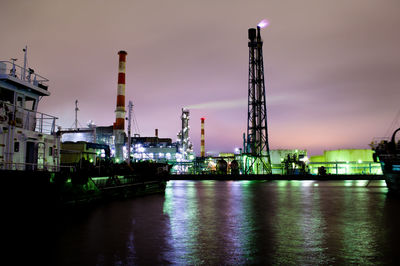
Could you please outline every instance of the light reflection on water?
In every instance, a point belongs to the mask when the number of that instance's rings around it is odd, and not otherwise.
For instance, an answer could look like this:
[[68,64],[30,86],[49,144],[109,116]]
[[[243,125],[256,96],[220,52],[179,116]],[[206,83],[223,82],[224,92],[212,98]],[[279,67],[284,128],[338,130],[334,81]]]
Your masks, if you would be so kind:
[[[331,182],[299,181],[286,181],[261,182],[253,181],[200,182],[190,181],[174,181],[167,188],[165,206],[174,201],[173,208],[164,209],[170,218],[172,235],[181,235],[180,239],[191,252],[180,255],[179,262],[200,263],[214,263],[241,264],[253,263],[294,264],[302,263],[313,264],[355,263],[360,262],[364,263],[373,262],[379,255],[376,251],[375,240],[379,225],[375,220],[380,217],[372,217],[368,208],[377,209],[376,213],[382,213],[387,188],[377,180],[367,188],[368,181],[335,181]],[[198,222],[188,232],[176,209],[184,209],[191,199],[201,206],[194,212],[190,210],[197,217],[190,217]],[[190,197],[177,199],[174,195],[181,195],[187,189],[189,184],[196,184],[199,191],[195,200]],[[194,231],[204,236],[196,239],[193,246]],[[223,223],[219,231],[215,231],[215,224]],[[222,197],[209,192],[217,190]],[[370,204],[371,193],[374,198]],[[203,252],[196,252],[200,248]],[[173,245],[179,245],[176,241]]]
[[[116,265],[143,264],[214,265],[224,264],[232,265],[255,264],[290,265],[301,264],[315,265],[324,264],[391,264],[399,258],[397,246],[400,235],[398,227],[400,202],[398,198],[388,198],[386,185],[380,181],[296,181],[169,181],[164,196],[157,195],[113,203],[106,208],[101,206],[88,215],[88,219],[68,226],[75,226],[74,230],[68,229],[69,237],[61,234],[57,249],[61,258],[71,247],[66,244],[66,239],[70,240],[72,231],[83,240],[82,244],[78,243],[73,248],[80,248],[90,242],[90,254],[95,257],[96,265],[104,265],[111,261]],[[110,228],[100,237],[105,221],[115,224],[118,229]],[[110,244],[113,253],[96,244],[99,239]],[[109,258],[118,254],[118,260]],[[89,257],[83,261],[92,261]]]

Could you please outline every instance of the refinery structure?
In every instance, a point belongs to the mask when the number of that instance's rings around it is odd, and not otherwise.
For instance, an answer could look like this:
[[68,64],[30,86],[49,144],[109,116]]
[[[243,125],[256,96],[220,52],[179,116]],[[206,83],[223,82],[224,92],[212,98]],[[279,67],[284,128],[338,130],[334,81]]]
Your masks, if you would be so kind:
[[[129,100],[128,111],[129,115],[126,117],[125,103],[126,73],[127,51],[119,51],[116,105],[115,114],[115,121],[112,126],[97,126],[91,122],[85,127],[78,127],[78,100],[75,101],[75,118],[74,127],[66,129],[61,129],[58,131],[62,140],[60,153],[64,155],[61,164],[70,165],[84,161],[95,164],[102,160],[111,160],[115,163],[149,161],[173,164],[174,167],[172,171],[178,173],[185,172],[194,172],[192,163],[195,159],[193,148],[190,138],[190,128],[189,124],[190,116],[190,111],[186,108],[182,108],[181,119],[181,127],[175,142],[170,138],[160,138],[156,128],[154,136],[141,136],[137,133],[131,136],[131,124],[133,104]],[[125,133],[125,120],[128,120],[128,134]]]
[[[116,79],[116,92],[115,121],[105,126],[97,126],[92,121],[83,127],[78,120],[78,100],[75,100],[75,120],[70,129],[57,127],[57,117],[39,113],[36,109],[41,98],[50,95],[47,89],[47,79],[39,75],[26,64],[27,47],[25,47],[24,64],[20,66],[16,64],[16,59],[0,62],[0,122],[4,125],[1,129],[0,156],[0,169],[20,170],[39,169],[54,171],[65,165],[69,166],[86,162],[97,166],[107,160],[116,163],[125,163],[149,161],[169,164],[173,174],[205,174],[262,175],[269,174],[282,175],[305,174],[319,175],[342,174],[382,174],[379,164],[373,159],[373,150],[351,149],[327,151],[320,155],[309,156],[306,150],[298,149],[270,149],[268,130],[267,106],[263,56],[263,41],[260,34],[264,25],[259,24],[256,28],[248,28],[248,84],[247,127],[244,131],[241,148],[229,153],[222,152],[213,156],[208,156],[206,142],[206,117],[191,119],[189,108],[180,108],[180,115],[176,120],[179,129],[176,138],[160,137],[158,128],[154,128],[154,136],[143,136],[131,130],[131,126],[136,123],[134,117],[133,102],[125,100],[126,84],[126,70],[128,53],[122,50],[118,52],[118,63]],[[189,123],[200,123],[201,132],[191,132]],[[190,136],[195,134],[200,136],[200,143],[193,143]],[[199,145],[200,154],[195,155],[193,145]]]
[[[66,155],[65,163],[77,162],[83,159],[95,164],[100,159],[108,158],[117,163],[130,162],[150,161],[171,164],[173,174],[231,174],[235,175],[270,174],[282,175],[309,174],[381,174],[379,164],[373,161],[371,150],[352,150],[326,151],[324,155],[308,157],[306,150],[296,149],[290,150],[286,149],[270,150],[269,146],[266,95],[263,60],[263,41],[261,37],[262,24],[254,28],[249,28],[248,33],[249,62],[248,81],[248,107],[247,132],[243,134],[243,147],[232,153],[221,153],[217,156],[206,156],[205,123],[205,117],[200,118],[201,127],[200,138],[200,156],[195,155],[190,137],[190,111],[187,107],[181,109],[179,124],[180,128],[175,142],[170,138],[160,138],[156,128],[153,136],[141,136],[137,133],[131,134],[131,124],[133,103],[129,101],[128,110],[129,114],[126,118],[125,101],[127,51],[118,51],[118,64],[117,93],[115,115],[115,123],[111,126],[97,126],[90,122],[85,128],[78,128],[77,110],[79,110],[76,100],[74,128],[61,130],[62,141],[61,146],[61,153]],[[128,120],[128,134],[125,133],[125,120]]]
[[[321,155],[309,156],[304,149],[269,149],[268,126],[261,31],[261,26],[248,29],[249,67],[247,89],[248,93],[247,128],[243,136],[243,146],[233,152],[208,155],[206,134],[207,130],[206,118],[191,119],[189,108],[180,108],[180,115],[176,120],[179,130],[175,140],[159,136],[159,129],[155,127],[153,136],[141,136],[139,130],[132,130],[132,124],[138,129],[133,107],[133,101],[129,101],[126,109],[126,70],[128,53],[122,50],[118,52],[118,63],[116,85],[115,121],[106,126],[99,126],[90,121],[85,127],[78,122],[78,100],[75,100],[75,119],[71,128],[62,128],[57,126],[57,117],[38,112],[38,105],[43,96],[49,96],[48,85],[49,80],[37,74],[26,62],[27,46],[24,50],[25,54],[24,67],[17,65],[14,57],[9,61],[0,61],[0,170],[4,176],[13,176],[19,178],[8,178],[9,187],[14,187],[23,180],[27,192],[36,192],[32,187],[36,188],[53,202],[72,204],[110,198],[161,192],[165,190],[167,179],[196,179],[237,180],[254,179],[261,180],[284,179],[316,179],[335,179],[339,175],[364,175],[382,175],[382,169],[373,150],[354,149],[326,151]],[[194,152],[191,134],[200,135],[198,157]],[[190,123],[200,123],[200,132],[194,132],[190,130]]]

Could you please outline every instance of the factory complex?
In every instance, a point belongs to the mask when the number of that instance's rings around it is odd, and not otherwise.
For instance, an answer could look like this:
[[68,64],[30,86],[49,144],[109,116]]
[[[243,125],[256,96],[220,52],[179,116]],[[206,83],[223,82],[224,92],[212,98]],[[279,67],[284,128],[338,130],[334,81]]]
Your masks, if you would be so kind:
[[[174,141],[170,138],[160,138],[156,128],[154,136],[141,136],[137,134],[131,137],[130,158],[132,162],[148,161],[172,164],[171,174],[245,174],[244,167],[247,160],[247,155],[243,153],[243,149],[238,149],[233,153],[220,153],[216,156],[205,156],[205,152],[200,153],[204,156],[197,157],[193,151],[193,147],[189,137],[189,110],[184,109],[181,118],[183,127],[177,136],[178,140]],[[308,156],[307,150],[297,149],[271,149],[270,154],[272,174],[282,175],[305,174],[321,175],[350,174],[382,174],[380,164],[373,161],[373,151],[369,149],[345,149],[324,151],[322,155]],[[127,161],[128,155],[128,136],[123,133],[122,158],[118,159],[115,155],[115,139],[113,135],[113,126],[106,127],[90,125],[90,128],[78,128],[62,135],[61,152],[62,164],[76,163],[83,159],[95,164],[107,158],[120,162]],[[202,120],[202,135],[203,150],[205,151],[204,129],[204,120]]]
[[[263,25],[259,25],[255,28],[248,29],[249,67],[247,132],[243,134],[243,147],[232,153],[221,153],[217,156],[206,156],[205,123],[205,117],[200,118],[201,128],[200,156],[196,156],[193,151],[193,145],[190,139],[190,109],[182,108],[180,120],[181,126],[175,142],[170,138],[160,138],[156,128],[154,136],[141,136],[135,133],[131,137],[132,102],[129,101],[127,118],[125,107],[125,71],[127,55],[127,51],[119,51],[118,79],[115,115],[115,122],[109,126],[97,126],[89,123],[87,128],[78,128],[77,115],[78,108],[76,100],[75,128],[60,130],[61,140],[61,164],[70,165],[85,161],[95,165],[100,164],[102,160],[110,160],[116,163],[127,163],[147,161],[162,163],[170,164],[172,174],[230,174],[234,175],[265,174],[290,175],[305,174],[321,175],[354,174],[382,174],[379,162],[374,162],[372,150],[362,149],[339,150],[325,151],[322,155],[308,156],[307,151],[299,149],[286,149],[270,150],[269,145],[267,121],[266,90],[265,88],[261,29]],[[127,135],[125,131],[125,120],[128,120]]]
[[[207,152],[207,124],[205,116],[200,118],[200,132],[194,133],[190,131],[190,109],[181,107],[181,114],[176,120],[181,125],[175,139],[160,137],[158,127],[154,131],[154,136],[142,136],[136,132],[132,133],[132,119],[136,126],[133,110],[133,102],[125,100],[127,51],[118,51],[118,70],[116,92],[115,120],[108,125],[98,126],[90,121],[86,127],[78,126],[78,100],[75,101],[75,122],[72,128],[64,128],[57,126],[57,117],[38,112],[38,105],[43,96],[50,96],[47,84],[49,80],[39,75],[32,69],[27,66],[27,45],[24,50],[24,67],[17,65],[15,57],[8,61],[0,61],[0,171],[2,176],[6,177],[6,187],[10,187],[9,196],[14,195],[16,190],[25,196],[23,200],[35,198],[40,201],[51,203],[49,207],[58,207],[73,206],[117,198],[122,198],[164,192],[168,181],[172,179],[223,180],[321,179],[325,180],[345,178],[366,179],[379,179],[382,174],[381,166],[373,150],[354,149],[325,151],[322,155],[310,156],[305,149],[270,149],[268,131],[266,97],[261,32],[261,26],[248,29],[249,66],[247,128],[242,139],[238,138],[238,142],[243,144],[232,153],[215,153]],[[194,152],[190,134],[200,134],[200,152],[198,156]]]
[[0,63],[0,74],[3,81],[1,92],[4,102],[1,107],[6,114],[2,119],[4,123],[1,154],[5,170],[20,170],[35,169],[57,171],[68,169],[101,169],[112,163],[126,165],[131,168],[134,163],[151,162],[168,165],[170,174],[221,175],[321,175],[382,175],[382,170],[371,150],[356,149],[325,151],[322,155],[310,156],[302,149],[283,149],[271,150],[269,144],[266,97],[261,30],[261,25],[248,29],[249,64],[247,129],[243,136],[241,148],[237,148],[234,153],[221,153],[208,157],[206,146],[206,118],[201,116],[200,147],[200,155],[196,156],[190,136],[190,110],[182,107],[179,119],[180,128],[175,139],[159,137],[158,129],[155,129],[153,136],[142,136],[136,133],[131,134],[133,104],[128,100],[127,109],[125,100],[127,52],[122,50],[118,52],[118,68],[115,113],[115,121],[106,126],[98,126],[92,123],[83,128],[78,126],[78,100],[75,101],[75,123],[73,128],[57,128],[55,117],[37,114],[36,110],[40,97],[50,95],[45,85],[48,80],[38,75],[31,69],[26,68],[26,46],[25,53],[24,67],[16,66],[15,61]]

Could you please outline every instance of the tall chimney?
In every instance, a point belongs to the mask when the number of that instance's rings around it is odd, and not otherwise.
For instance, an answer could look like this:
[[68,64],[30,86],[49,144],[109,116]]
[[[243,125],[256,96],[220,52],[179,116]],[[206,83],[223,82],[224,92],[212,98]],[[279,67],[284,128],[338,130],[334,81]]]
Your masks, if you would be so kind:
[[204,123],[205,119],[203,116],[201,119],[201,152],[200,156],[204,158],[205,156],[205,144],[204,127]]
[[115,109],[116,116],[116,120],[114,124],[114,129],[120,130],[124,130],[125,112],[125,78],[126,58],[127,52],[123,51],[119,51],[118,53],[119,57],[119,64],[118,81],[117,94],[116,111]]
[[115,109],[116,119],[113,128],[115,139],[115,156],[116,160],[121,161],[123,160],[123,154],[124,136],[124,132],[125,112],[125,75],[126,61],[127,51],[118,51],[119,59],[119,64],[117,94],[116,111]]

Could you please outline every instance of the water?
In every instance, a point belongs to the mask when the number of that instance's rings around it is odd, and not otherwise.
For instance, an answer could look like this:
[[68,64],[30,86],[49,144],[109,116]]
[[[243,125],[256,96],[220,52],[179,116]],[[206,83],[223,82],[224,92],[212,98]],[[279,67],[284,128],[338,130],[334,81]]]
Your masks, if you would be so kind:
[[23,245],[34,245],[38,237],[48,243],[36,249],[30,260],[55,265],[239,265],[345,265],[353,264],[370,265],[388,265],[398,263],[400,258],[400,199],[389,196],[384,181],[290,181],[169,181],[164,195],[152,195],[139,198],[113,202],[50,219],[33,238],[20,240]]

